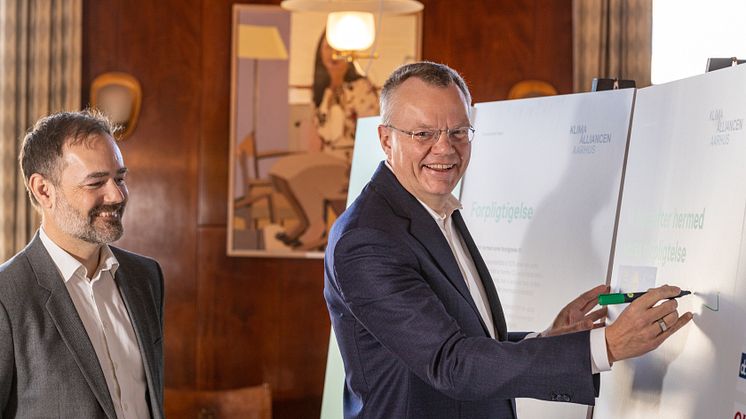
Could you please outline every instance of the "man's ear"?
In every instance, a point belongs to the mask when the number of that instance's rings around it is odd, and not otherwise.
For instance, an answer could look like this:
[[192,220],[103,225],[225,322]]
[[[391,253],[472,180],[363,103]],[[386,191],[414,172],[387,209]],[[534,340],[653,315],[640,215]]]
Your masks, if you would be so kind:
[[392,147],[391,141],[392,141],[390,133],[391,133],[391,129],[383,125],[379,125],[378,130],[379,140],[382,148],[387,157],[387,159],[390,163],[391,159]]
[[54,184],[48,179],[37,173],[33,173],[28,180],[28,185],[29,189],[36,199],[42,209],[50,209],[55,201],[55,197],[56,189]]

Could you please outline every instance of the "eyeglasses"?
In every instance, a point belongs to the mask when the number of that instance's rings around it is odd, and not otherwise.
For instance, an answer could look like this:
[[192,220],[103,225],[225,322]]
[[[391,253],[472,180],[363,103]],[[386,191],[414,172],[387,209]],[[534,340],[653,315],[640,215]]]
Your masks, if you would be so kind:
[[420,129],[413,131],[409,131],[398,128],[392,125],[385,125],[385,127],[398,131],[409,136],[419,144],[433,144],[437,142],[441,133],[446,133],[449,142],[453,145],[461,145],[469,143],[473,140],[475,132],[474,128],[470,126],[459,127],[450,129]]

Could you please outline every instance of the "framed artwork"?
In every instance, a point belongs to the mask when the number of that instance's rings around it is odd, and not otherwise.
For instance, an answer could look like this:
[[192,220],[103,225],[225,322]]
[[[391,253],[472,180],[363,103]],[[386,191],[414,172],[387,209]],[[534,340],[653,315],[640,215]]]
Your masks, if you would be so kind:
[[227,251],[230,256],[293,257],[322,257],[330,227],[345,208],[357,118],[379,115],[378,94],[385,79],[397,66],[420,59],[421,41],[421,13],[395,16],[384,15],[378,23],[377,41],[371,48],[378,58],[349,61],[336,58],[336,53],[325,41],[326,13],[308,12],[291,13],[277,6],[251,5],[234,5],[232,29],[232,60]]

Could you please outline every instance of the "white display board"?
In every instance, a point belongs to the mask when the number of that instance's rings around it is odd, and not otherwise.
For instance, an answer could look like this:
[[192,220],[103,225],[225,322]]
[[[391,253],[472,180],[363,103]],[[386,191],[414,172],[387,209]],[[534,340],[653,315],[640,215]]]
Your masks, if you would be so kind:
[[[746,413],[746,283],[744,279],[744,215],[746,211],[746,137],[743,126],[746,115],[746,65],[638,90],[618,230],[611,285],[614,290],[637,291],[668,283],[693,291],[697,294],[679,299],[679,312],[692,311],[695,315],[694,321],[669,339],[655,351],[637,359],[615,363],[611,372],[602,374],[601,395],[594,413],[594,418],[742,418]],[[611,314],[612,320],[623,307],[618,307]]]
[[[365,185],[369,182],[377,167],[386,157],[380,145],[377,129],[382,120],[379,116],[358,119],[357,123],[355,140],[348,192],[347,207],[358,197]],[[343,410],[344,366],[333,329],[330,334],[330,338],[321,411],[321,419],[343,419]]]
[[[463,216],[495,282],[510,331],[541,331],[548,327],[560,310],[583,291],[606,282],[613,237],[624,159],[635,89],[620,90],[477,104],[475,121],[476,137],[473,142],[471,162],[463,181],[461,197]],[[517,416],[527,418],[585,418],[586,406],[519,399]]]

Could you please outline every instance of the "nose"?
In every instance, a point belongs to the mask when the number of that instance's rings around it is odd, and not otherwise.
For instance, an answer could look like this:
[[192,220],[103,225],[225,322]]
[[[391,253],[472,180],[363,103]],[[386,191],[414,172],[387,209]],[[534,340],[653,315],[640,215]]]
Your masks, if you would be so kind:
[[438,154],[447,154],[455,150],[450,141],[447,130],[440,130],[437,135],[437,139],[430,149]]
[[109,179],[106,186],[106,191],[105,198],[106,202],[112,204],[116,204],[121,203],[127,200],[128,192],[126,185],[123,183],[117,183],[117,181],[113,179]]

